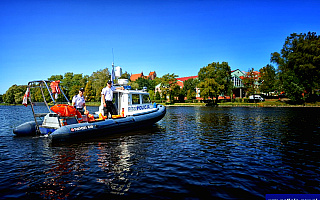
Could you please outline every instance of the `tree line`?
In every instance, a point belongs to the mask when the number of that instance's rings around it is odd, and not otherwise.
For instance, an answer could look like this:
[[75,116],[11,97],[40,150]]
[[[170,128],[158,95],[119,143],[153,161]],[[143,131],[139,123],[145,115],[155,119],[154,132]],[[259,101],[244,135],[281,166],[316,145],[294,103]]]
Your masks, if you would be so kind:
[[[79,88],[84,88],[84,96],[87,102],[100,102],[101,94],[102,89],[107,86],[107,82],[111,79],[111,73],[109,69],[105,68],[92,73],[91,76],[80,74],[75,74],[71,72],[68,72],[63,75],[53,75],[46,80],[55,81],[60,79],[60,86],[63,91],[70,101],[74,95],[78,94]],[[167,74],[159,78],[157,77],[153,80],[143,78],[139,78],[133,82],[128,82],[132,89],[142,89],[146,86],[149,91],[153,100],[161,100],[161,94],[155,94],[154,90],[155,86],[162,82],[165,83],[168,79],[169,74]],[[18,85],[14,84],[6,92],[6,93],[0,96],[0,101],[9,104],[21,104],[28,85]],[[42,92],[39,88],[32,89],[32,100],[36,102],[43,102]],[[51,102],[50,95],[47,90],[43,90],[46,101]],[[130,79],[130,74],[126,71],[119,79]],[[57,100],[58,102],[64,101],[63,97],[61,94]],[[176,74],[172,76],[177,77]],[[114,81],[117,82],[117,79]]]
[[[294,33],[287,37],[280,53],[277,52],[271,53],[271,63],[277,64],[277,68],[270,64],[268,64],[259,70],[260,73],[258,77],[253,68],[251,68],[243,79],[244,88],[247,96],[254,93],[261,93],[282,92],[295,103],[302,103],[306,101],[313,100],[319,95],[320,83],[320,37],[314,32],[298,34]],[[231,68],[227,62],[213,62],[204,67],[200,68],[198,75],[198,79],[189,79],[184,82],[184,87],[180,88],[177,82],[178,75],[168,73],[161,77],[157,77],[153,80],[143,78],[139,78],[135,81],[128,84],[134,89],[142,89],[144,86],[148,88],[152,100],[166,100],[166,99],[183,101],[186,99],[190,100],[196,98],[196,88],[200,88],[200,95],[203,99],[214,98],[218,99],[218,95],[227,95],[232,97],[233,87],[231,76]],[[63,75],[53,75],[47,80],[60,80],[62,89],[70,100],[75,95],[81,87],[85,89],[84,95],[87,102],[99,102],[102,88],[106,86],[107,82],[111,78],[111,74],[108,68],[92,72],[91,76],[68,72]],[[2,101],[12,104],[17,104],[21,103],[27,85],[22,86],[12,85],[2,97]],[[126,71],[120,78],[130,79],[130,74]],[[35,92],[35,100],[41,100],[41,92]],[[154,90],[155,86],[160,84],[161,93]]]
[[[292,103],[299,104],[306,102],[320,101],[320,36],[313,32],[309,32],[307,33],[294,33],[287,37],[283,46],[280,52],[271,53],[270,61],[278,66],[275,68],[272,64],[268,64],[260,69],[258,75],[252,67],[242,79],[246,93],[246,96],[256,93],[264,93],[269,94],[271,93],[284,94],[289,98]],[[198,74],[199,82],[198,86],[200,89],[202,97],[217,97],[222,94],[232,95],[233,86],[230,80],[231,78],[231,70],[227,62],[220,63],[212,63],[205,67],[201,68]]]

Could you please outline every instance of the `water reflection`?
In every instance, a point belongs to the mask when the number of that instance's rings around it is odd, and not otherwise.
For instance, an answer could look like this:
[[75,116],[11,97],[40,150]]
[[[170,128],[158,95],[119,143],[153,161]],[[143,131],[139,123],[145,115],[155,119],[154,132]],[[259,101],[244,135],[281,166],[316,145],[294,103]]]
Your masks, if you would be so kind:
[[111,189],[111,193],[115,194],[122,195],[130,189],[130,182],[127,175],[130,171],[132,164],[130,161],[131,156],[128,148],[128,144],[126,141],[122,141],[116,148],[112,147],[111,149],[109,144],[103,143],[98,143],[98,165],[102,171],[106,173],[106,177],[102,178],[97,178],[97,182],[105,184]]
[[[290,193],[312,193],[319,192],[318,178],[319,170],[314,170],[320,165],[316,155],[320,152],[319,143],[314,141],[320,141],[319,132],[319,126],[320,116],[318,112],[314,112],[314,108],[292,108],[294,109],[279,108],[186,108],[181,109],[169,108],[168,111],[174,117],[170,117],[178,122],[178,127],[174,128],[180,132],[185,132],[192,141],[193,149],[196,141],[199,145],[199,149],[204,154],[199,154],[203,159],[202,168],[217,174],[211,183],[217,186],[222,184],[226,184],[226,180],[235,187],[239,188],[239,192],[250,196],[250,190],[254,190],[258,191],[255,195],[259,196],[263,198],[261,194],[270,193],[278,193],[281,191],[286,191]],[[182,113],[191,113],[195,110],[199,110],[198,114],[194,115],[194,120],[189,116]],[[261,184],[261,188],[257,188],[257,183]],[[265,192],[262,188],[270,188]]]
[[[64,199],[70,196],[70,189],[77,186],[79,179],[82,175],[81,171],[86,169],[82,169],[85,158],[83,158],[84,154],[79,154],[82,156],[77,156],[79,151],[71,150],[61,150],[57,154],[53,156],[54,162],[44,173],[47,174],[42,186],[40,186],[41,190],[42,190],[40,194],[42,198],[47,199]],[[73,175],[76,173],[77,171],[77,175]]]
[[[130,190],[131,182],[133,159],[134,152],[129,149],[136,151],[140,149],[145,152],[143,145],[135,139],[142,137],[146,139],[151,132],[153,134],[160,130],[158,126],[153,126],[148,130],[142,130],[124,134],[120,136],[116,135],[104,138],[93,139],[89,141],[70,144],[51,145],[51,152],[53,160],[49,166],[44,172],[46,175],[42,184],[38,187],[37,191],[40,191],[41,198],[48,199],[64,199],[75,195],[80,198],[97,196],[97,193],[102,194],[124,195]],[[85,193],[74,193],[81,188]],[[86,188],[86,185],[90,185],[90,188]]]
[[[0,193],[5,198],[36,199],[88,199],[93,198],[116,199],[265,199],[265,193],[319,193],[320,189],[320,163],[319,159],[320,147],[320,108],[218,108],[196,107],[168,107],[166,116],[153,127],[128,133],[112,135],[107,137],[56,145],[49,142],[48,138],[36,137],[14,138],[8,127],[16,118],[2,112],[0,119],[7,120],[0,125],[0,151],[1,155],[0,170]],[[12,113],[20,113],[19,109],[12,107]],[[10,107],[0,108],[7,113]]]

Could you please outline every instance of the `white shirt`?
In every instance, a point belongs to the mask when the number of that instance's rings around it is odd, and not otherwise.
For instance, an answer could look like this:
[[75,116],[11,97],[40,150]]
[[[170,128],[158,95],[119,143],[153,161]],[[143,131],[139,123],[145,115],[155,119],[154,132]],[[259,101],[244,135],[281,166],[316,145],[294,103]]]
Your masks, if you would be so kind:
[[101,94],[103,94],[105,96],[105,100],[108,101],[112,101],[113,99],[113,91],[116,90],[114,86],[110,86],[112,87],[110,89],[107,85],[107,87],[103,88]]
[[76,103],[74,104],[76,107],[77,108],[83,108],[84,106],[82,105],[86,103],[85,102],[83,95],[82,97],[78,94],[79,95],[75,95],[72,100],[72,103]]

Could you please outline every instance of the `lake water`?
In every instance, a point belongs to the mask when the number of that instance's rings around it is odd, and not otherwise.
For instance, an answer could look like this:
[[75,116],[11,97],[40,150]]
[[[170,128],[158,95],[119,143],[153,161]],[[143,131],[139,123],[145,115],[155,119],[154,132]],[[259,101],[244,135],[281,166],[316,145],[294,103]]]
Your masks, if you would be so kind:
[[[33,120],[31,108],[22,106],[0,106],[0,199],[90,199],[94,198],[115,199],[265,199],[265,195],[279,193],[286,194],[290,193],[299,194],[320,194],[320,108],[242,108],[238,107],[224,108],[194,107],[168,107],[166,116],[152,127],[147,129],[74,143],[52,145],[48,137],[14,137],[12,129],[23,122]],[[98,110],[98,107],[88,107],[91,112]]]

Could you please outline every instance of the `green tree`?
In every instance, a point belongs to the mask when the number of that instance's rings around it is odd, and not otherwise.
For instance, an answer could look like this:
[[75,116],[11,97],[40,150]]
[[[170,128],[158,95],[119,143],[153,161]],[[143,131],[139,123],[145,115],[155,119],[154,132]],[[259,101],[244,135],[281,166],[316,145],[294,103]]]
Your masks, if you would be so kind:
[[83,74],[74,74],[72,78],[71,79],[71,88],[69,92],[69,99],[71,100],[73,96],[78,94],[80,88],[85,88],[86,84],[86,79],[81,75]]
[[53,81],[57,81],[58,80],[62,81],[63,80],[63,76],[61,75],[53,75],[49,78],[48,79],[48,80]]
[[175,84],[174,85],[173,84],[171,88],[170,92],[171,90],[170,97],[170,101],[176,100],[175,99],[176,96],[181,103],[184,99],[184,95],[181,91],[181,89],[179,85]]
[[3,99],[5,103],[12,104],[17,104],[22,103],[22,100],[26,90],[26,86],[22,86],[12,85],[6,92]]
[[260,89],[261,92],[267,93],[274,92],[276,89],[276,72],[275,68],[271,65],[267,64],[267,65],[259,70],[260,72],[261,77],[258,79],[260,79],[259,82],[261,82]]
[[[74,95],[78,94],[79,89],[85,87],[88,79],[88,76],[84,76],[84,78],[82,74],[75,74],[71,72],[67,72],[61,81],[60,85],[67,97],[68,97],[70,101]],[[61,78],[61,75],[50,76],[49,80],[52,79],[52,80]]]
[[95,101],[100,101],[101,93],[102,89],[107,86],[107,81],[111,79],[110,78],[111,76],[109,71],[108,68],[104,68],[106,69],[99,70],[95,72],[88,78],[92,83],[92,88],[94,92],[95,96]]
[[159,92],[160,91],[156,91],[155,101],[156,100],[161,100],[161,96]]
[[130,80],[130,75],[126,70],[125,73],[122,74],[120,78],[121,79],[126,79]]
[[64,92],[69,99],[71,98],[69,97],[73,94],[71,92],[73,84],[72,81],[74,74],[72,72],[69,72],[65,73],[63,80],[60,85],[63,87],[64,91]]
[[[320,36],[317,36],[315,32],[309,32],[306,34],[299,33],[301,34],[294,33],[287,37],[283,46],[280,53],[276,52],[271,54],[271,62],[278,64],[278,71],[279,79],[281,86],[284,90],[289,98],[294,102],[301,103],[305,101],[305,97],[307,97],[315,92],[315,90],[319,88],[320,68]],[[304,97],[303,94],[307,94]]]
[[150,96],[150,100],[152,101],[155,100],[155,94],[154,90],[149,90],[148,92]]
[[200,95],[205,99],[209,98],[213,99],[214,98],[218,99],[218,97],[221,93],[220,91],[224,89],[224,87],[223,85],[219,85],[215,80],[215,79],[210,78],[206,78],[200,82],[198,86],[200,89]]
[[255,94],[257,91],[257,86],[259,78],[257,74],[254,70],[254,68],[251,68],[247,73],[246,71],[246,75],[243,79],[243,83],[246,89],[246,94],[247,92],[246,96],[248,96],[252,94]]
[[134,91],[135,90],[139,88],[139,84],[136,82],[129,82],[129,85],[131,85],[131,87]]
[[187,92],[186,96],[188,100],[191,100],[196,98],[196,91],[192,90],[187,90]]
[[[42,102],[44,101],[41,90],[40,88],[32,88],[30,92],[31,93],[32,101],[35,102]],[[50,100],[49,97],[50,99],[49,95],[45,95],[46,101],[50,101]],[[48,94],[47,90],[46,89],[44,90],[44,89],[42,90],[44,94]]]
[[162,82],[160,88],[162,92],[163,98],[166,98],[168,96],[170,100],[173,99],[174,91],[178,90],[176,89],[177,79],[178,75],[168,73],[168,74],[163,75],[161,79],[162,79]]
[[185,81],[184,80],[184,85],[182,91],[184,95],[185,96],[186,96],[188,100],[190,100],[196,97],[196,88],[199,82],[199,81],[196,77],[196,79],[189,78],[191,79],[189,79]]
[[14,94],[14,103],[17,104],[21,104],[25,93],[21,91],[17,92]]
[[90,81],[88,81],[86,85],[84,93],[84,98],[85,96],[86,101],[91,102],[89,101],[94,101],[95,97],[94,92],[92,88],[92,82]]
[[159,84],[162,83],[162,78],[158,77],[154,77],[156,78],[153,80],[152,79],[154,86],[154,87]]
[[205,98],[209,97],[213,99],[215,97],[217,101],[219,96],[220,95],[230,94],[232,86],[231,79],[231,69],[227,62],[222,62],[221,64],[218,62],[213,62],[207,66],[200,69],[198,73],[199,82],[198,86],[200,89],[200,95]]
[[18,87],[15,83],[15,85],[13,85],[8,89],[4,95],[4,102],[9,104],[13,104],[14,102],[14,95],[17,87]]
[[152,80],[140,77],[135,81],[139,86],[138,89],[140,89],[140,90],[144,88],[142,87],[147,87],[147,89],[153,89],[155,88],[154,81],[152,81]]

